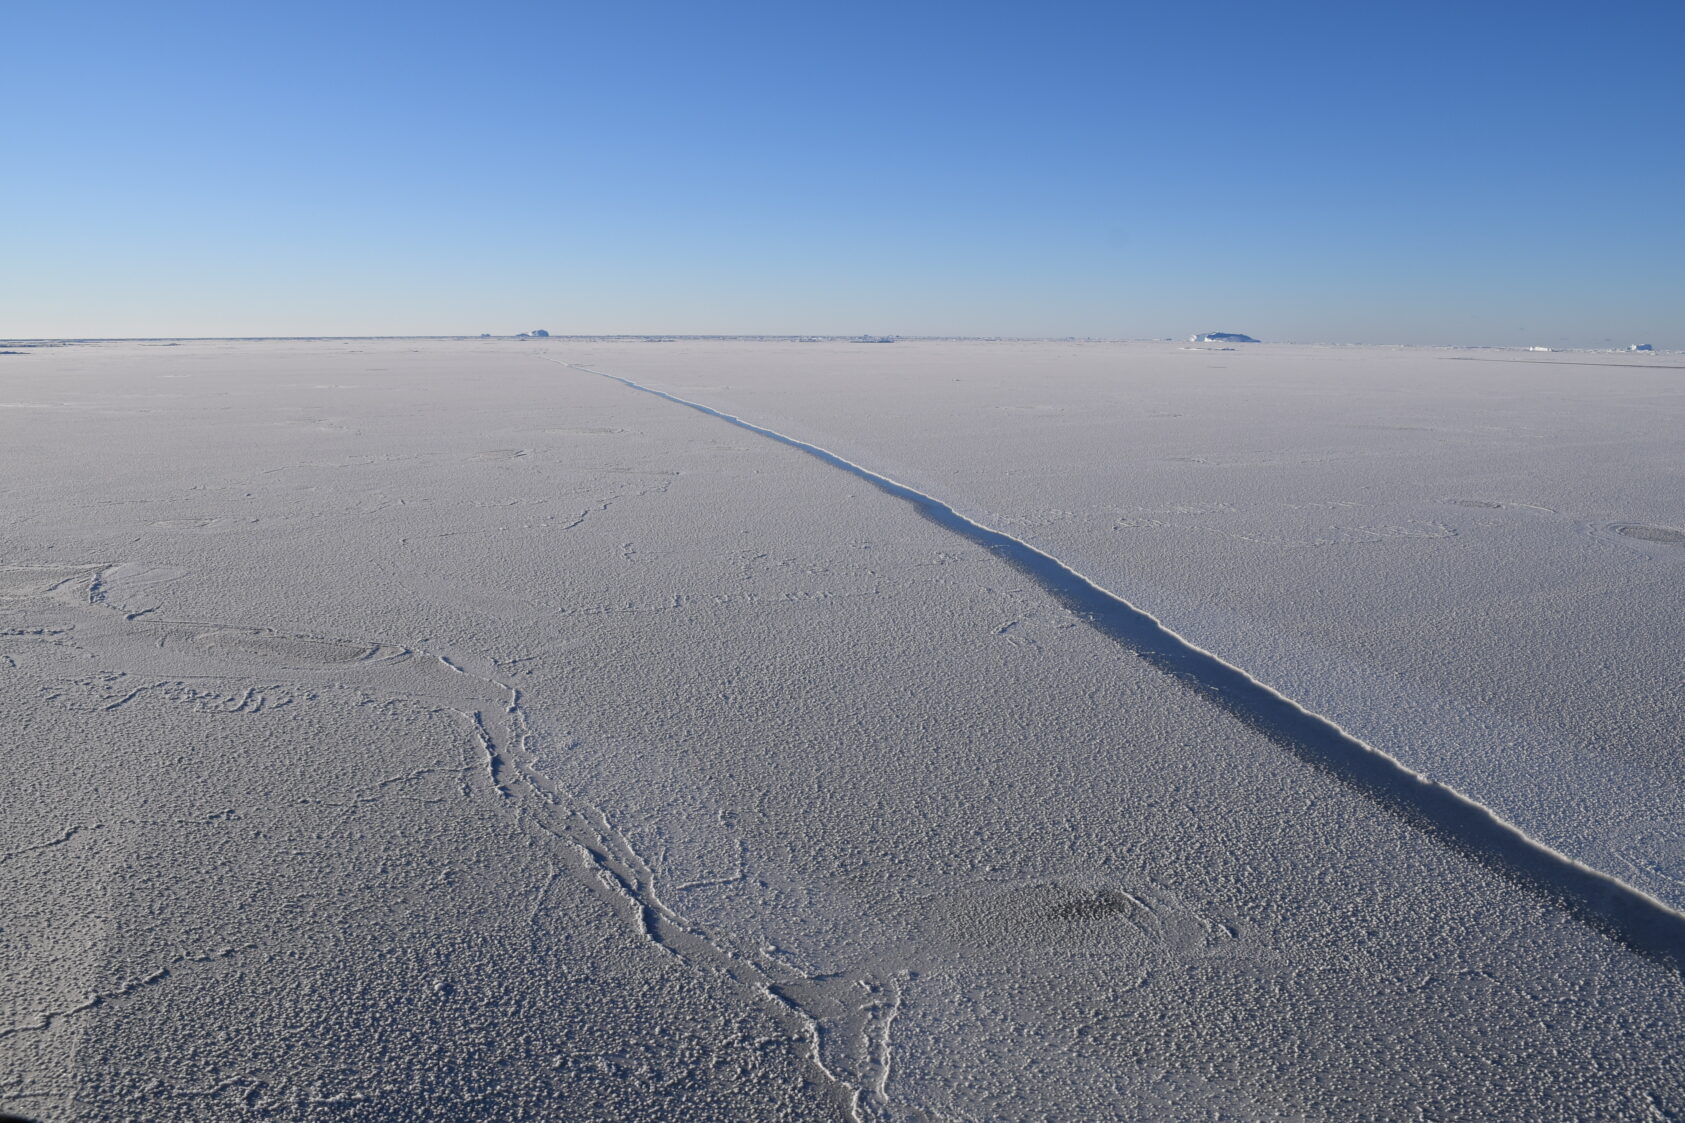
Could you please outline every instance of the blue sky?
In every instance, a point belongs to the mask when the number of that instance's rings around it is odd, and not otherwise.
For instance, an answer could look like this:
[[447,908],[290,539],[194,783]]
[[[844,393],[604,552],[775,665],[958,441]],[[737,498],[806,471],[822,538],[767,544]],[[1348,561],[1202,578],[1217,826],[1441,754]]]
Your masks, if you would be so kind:
[[1214,328],[1303,341],[1685,345],[1685,80],[1677,60],[1685,9],[1678,1],[1579,3],[856,3],[39,3],[8,11],[9,58],[0,78],[4,242],[0,260],[0,336],[65,336],[666,332],[1167,336]]

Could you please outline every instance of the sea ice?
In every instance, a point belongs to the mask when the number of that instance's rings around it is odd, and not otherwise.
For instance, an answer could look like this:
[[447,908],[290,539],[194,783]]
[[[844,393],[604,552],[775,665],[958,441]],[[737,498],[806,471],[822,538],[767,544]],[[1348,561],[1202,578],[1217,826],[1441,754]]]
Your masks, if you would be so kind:
[[[1018,569],[866,482],[793,448],[537,354],[636,378],[849,455],[1065,559],[1236,664],[1414,763],[1470,757],[1463,772],[1432,766],[1532,828],[1620,814],[1617,770],[1663,770],[1668,744],[1595,752],[1563,735],[1598,719],[1629,736],[1671,719],[1662,695],[1637,712],[1592,695],[1665,681],[1664,581],[1682,555],[1659,531],[1685,524],[1654,489],[1670,472],[1669,383],[1568,371],[1442,362],[1431,355],[1250,349],[1214,377],[1209,354],[1048,344],[608,343],[553,340],[92,344],[10,358],[2,398],[42,407],[0,412],[0,690],[17,725],[5,760],[16,794],[0,840],[7,890],[0,1088],[10,1110],[37,1119],[647,1119],[1636,1118],[1685,1113],[1678,963],[1633,952],[1544,893],[1312,765],[1096,629]],[[1660,802],[1622,836],[1623,877],[1665,889],[1671,843]],[[1576,441],[1580,468],[1558,467],[1523,434],[1476,439],[1506,413],[1486,399],[1539,378],[1548,402],[1511,403],[1511,424]],[[1516,655],[1538,626],[1585,623],[1594,593],[1627,637]],[[1346,359],[1362,376],[1355,400],[1329,401]],[[1601,657],[1608,671],[1556,695]]]

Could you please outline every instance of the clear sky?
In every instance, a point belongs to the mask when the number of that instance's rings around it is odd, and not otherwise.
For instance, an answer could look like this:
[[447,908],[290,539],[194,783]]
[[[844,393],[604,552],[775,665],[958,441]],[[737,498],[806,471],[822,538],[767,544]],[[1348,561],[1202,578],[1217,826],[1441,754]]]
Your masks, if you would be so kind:
[[0,337],[91,336],[668,332],[1155,336],[1235,329],[1268,339],[1685,347],[1685,10],[1680,0],[1340,0],[1336,2],[697,2],[86,2],[30,0],[7,8],[7,59],[1,71]]

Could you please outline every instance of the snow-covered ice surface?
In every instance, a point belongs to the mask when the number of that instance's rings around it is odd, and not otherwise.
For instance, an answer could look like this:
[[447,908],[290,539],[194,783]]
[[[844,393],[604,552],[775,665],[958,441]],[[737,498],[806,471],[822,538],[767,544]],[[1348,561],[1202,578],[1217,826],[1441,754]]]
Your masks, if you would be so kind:
[[1045,549],[1232,663],[1565,850],[1661,898],[1680,899],[1677,665],[1679,373],[1440,361],[1438,353],[1266,348],[1218,356],[1145,346],[550,342],[100,343],[0,359],[0,683],[13,811],[1,823],[0,1099],[35,1119],[1649,1119],[1685,1114],[1679,965],[1633,952],[1544,893],[1461,851],[1296,756],[1075,616],[1025,574],[861,480],[793,448],[537,354],[633,378],[836,451]]
[[692,343],[684,356],[629,346],[574,348],[578,358],[734,412],[862,461],[1059,557],[1203,646],[1416,768],[1470,794],[1549,844],[1678,906],[1685,906],[1685,628],[1685,356],[1560,355],[1548,360],[1499,351],[1267,346],[1220,354],[1156,344],[902,343],[891,355],[864,348],[724,348]]

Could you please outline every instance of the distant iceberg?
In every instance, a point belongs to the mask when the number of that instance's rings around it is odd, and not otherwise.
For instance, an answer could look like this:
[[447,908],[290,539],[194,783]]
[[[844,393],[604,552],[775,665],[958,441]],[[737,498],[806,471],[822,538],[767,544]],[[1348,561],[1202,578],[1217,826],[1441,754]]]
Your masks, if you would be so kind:
[[1208,343],[1212,342],[1235,343],[1256,343],[1260,341],[1248,335],[1228,332],[1213,332],[1193,335],[1189,338],[1190,342]]

